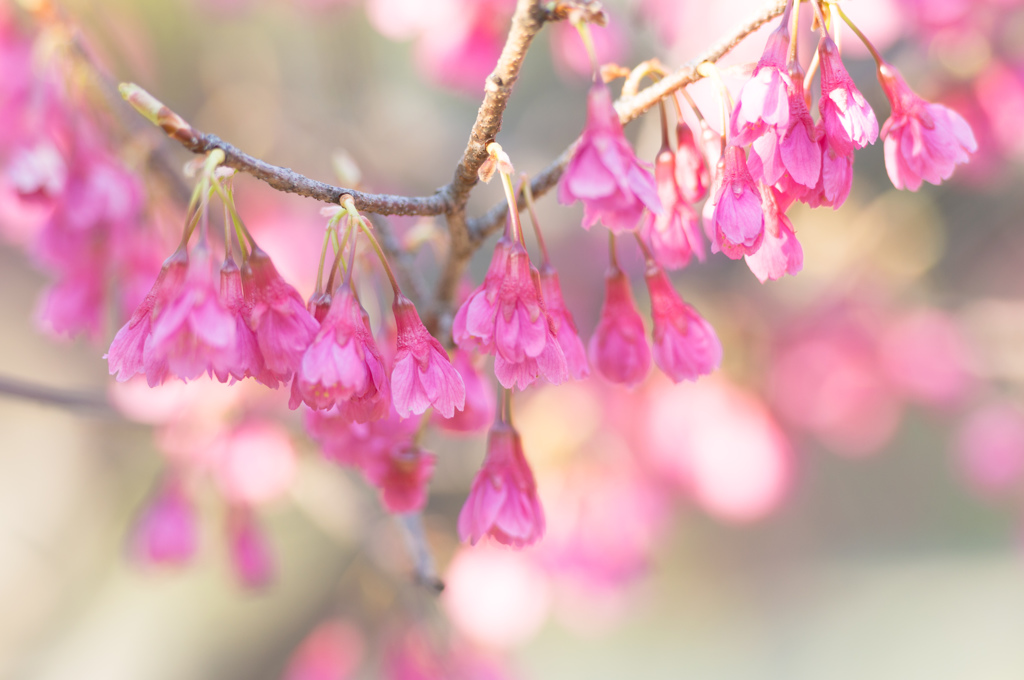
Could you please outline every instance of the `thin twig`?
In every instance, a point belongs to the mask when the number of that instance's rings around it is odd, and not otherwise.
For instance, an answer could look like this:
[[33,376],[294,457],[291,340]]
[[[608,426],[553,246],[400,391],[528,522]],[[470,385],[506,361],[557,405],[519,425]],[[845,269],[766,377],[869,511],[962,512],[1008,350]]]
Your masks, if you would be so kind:
[[0,377],[0,396],[6,396],[17,399],[34,401],[42,404],[60,407],[71,410],[92,412],[107,417],[115,417],[116,413],[102,395],[74,392],[52,387],[40,385],[8,377]]

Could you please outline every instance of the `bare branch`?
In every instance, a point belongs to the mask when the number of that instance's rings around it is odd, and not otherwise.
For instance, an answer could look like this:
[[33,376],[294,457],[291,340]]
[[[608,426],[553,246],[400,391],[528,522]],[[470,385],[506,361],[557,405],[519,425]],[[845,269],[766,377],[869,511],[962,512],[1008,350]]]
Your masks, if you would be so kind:
[[0,376],[0,395],[5,395],[17,399],[34,401],[43,404],[79,411],[86,411],[106,417],[117,417],[116,413],[109,404],[103,395],[74,392],[52,387],[35,384],[12,378]]
[[[698,65],[706,61],[716,62],[728,53],[748,36],[762,26],[783,13],[786,4],[785,0],[774,0],[773,3],[707,51],[655,83],[640,91],[635,96],[615,101],[615,108],[623,124],[629,123],[669,94],[702,78],[696,71]],[[507,203],[503,202],[496,205],[483,215],[468,222],[467,226],[472,244],[478,244],[503,224],[507,214]],[[551,164],[532,179],[531,189],[535,197],[539,197],[556,185],[569,161],[577,143],[578,139]],[[523,197],[519,193],[517,203],[521,208],[525,206]]]
[[437,287],[437,299],[443,303],[451,299],[465,266],[476,247],[470,237],[465,218],[465,207],[472,189],[478,182],[478,171],[487,157],[486,146],[494,140],[501,127],[502,117],[527,51],[534,37],[548,20],[553,20],[555,16],[540,7],[540,0],[518,0],[511,27],[497,64],[485,84],[485,95],[472,128],[467,146],[457,167],[452,181],[444,190],[449,202],[448,225],[450,236],[450,251]]

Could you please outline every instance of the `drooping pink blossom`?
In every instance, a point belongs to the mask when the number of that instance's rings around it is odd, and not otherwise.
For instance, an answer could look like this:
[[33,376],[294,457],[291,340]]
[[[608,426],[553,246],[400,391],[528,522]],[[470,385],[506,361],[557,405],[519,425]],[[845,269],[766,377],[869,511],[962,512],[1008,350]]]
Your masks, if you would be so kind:
[[645,277],[651,300],[651,310],[653,322],[653,352],[655,364],[676,383],[686,380],[695,381],[701,376],[712,373],[721,362],[722,348],[714,329],[696,310],[681,299],[663,269],[652,263],[647,266]]
[[131,554],[144,565],[182,565],[188,563],[194,555],[197,547],[197,530],[195,513],[191,502],[187,496],[182,481],[173,475],[164,481],[135,526]]
[[212,373],[221,383],[251,377],[273,389],[278,387],[279,381],[266,367],[255,333],[250,329],[246,320],[248,314],[240,270],[235,262],[229,258],[222,265],[220,271],[220,287],[219,291],[221,303],[232,317],[235,325],[235,351],[215,357],[212,363]]
[[250,327],[254,332],[267,369],[277,380],[286,381],[299,369],[303,356],[319,327],[316,321],[308,311],[299,293],[279,275],[269,256],[258,248],[254,248],[242,269],[242,277],[248,305]]
[[721,251],[733,260],[755,252],[760,247],[764,234],[764,219],[761,194],[748,169],[743,148],[730,145],[726,150],[721,168],[721,176],[715,196],[711,223],[704,225],[712,244],[712,252]]
[[887,172],[896,188],[916,191],[924,181],[937,185],[951,176],[955,165],[969,161],[969,154],[977,150],[977,143],[969,125],[959,114],[943,105],[927,102],[910,89],[897,69],[883,62],[878,69],[879,79],[892,107],[892,114],[882,128]]
[[1018,405],[1008,401],[998,401],[985,404],[971,413],[959,427],[956,439],[956,450],[960,465],[970,483],[980,491],[987,494],[1004,494],[1016,488],[1024,477],[1024,415]]
[[169,299],[165,308],[154,315],[151,339],[146,349],[156,362],[165,362],[169,372],[186,381],[194,379],[205,373],[212,373],[215,364],[221,366],[237,364],[236,325],[233,316],[224,306],[219,296],[219,282],[215,278],[209,252],[205,247],[198,247],[193,251],[185,278],[176,295]]
[[432,406],[445,418],[452,418],[456,409],[461,411],[465,407],[466,390],[462,377],[453,366],[447,353],[439,341],[427,331],[411,301],[403,295],[396,295],[393,307],[397,328],[397,348],[391,376],[391,384],[395,408],[400,416],[407,417],[411,414],[420,415]]
[[601,376],[612,382],[632,387],[642,382],[649,372],[651,364],[651,353],[646,336],[643,321],[635,305],[627,277],[618,267],[614,267],[606,274],[606,295],[598,325],[589,343],[590,360]]
[[[704,157],[699,148],[692,130],[687,124],[680,119],[676,126],[677,145],[675,153],[675,173],[676,183],[681,197],[686,203],[694,204],[700,201],[706,195],[711,183],[709,169]],[[657,179],[657,167],[655,173]]]
[[843,65],[837,45],[829,36],[823,36],[817,49],[820,56],[822,93],[819,102],[819,110],[826,137],[830,146],[839,156],[846,156],[855,149],[863,148],[877,140],[879,130],[877,119],[866,99],[856,86]]
[[701,262],[705,257],[704,243],[700,232],[696,212],[682,197],[677,181],[676,156],[669,148],[663,147],[656,158],[655,170],[658,192],[664,211],[659,215],[647,212],[639,232],[659,264],[669,269],[678,269],[686,266],[694,253]]
[[235,574],[242,586],[252,589],[261,589],[267,587],[274,578],[274,567],[272,555],[265,535],[252,510],[247,507],[234,507],[228,514],[226,529],[228,547],[231,563]]
[[324,410],[336,407],[359,423],[386,417],[391,402],[389,380],[378,349],[363,317],[363,310],[347,284],[336,292],[325,320],[304,354],[294,380],[290,408],[297,408],[302,401],[314,409]]
[[419,427],[419,419],[412,418],[402,419],[392,407],[386,418],[362,423],[354,422],[336,409],[321,411],[309,409],[305,412],[304,423],[310,437],[320,445],[326,458],[340,464],[363,469],[373,457],[390,455],[390,451],[411,446],[413,437]]
[[40,327],[57,335],[65,335],[72,336],[82,332],[91,340],[99,339],[103,329],[103,313],[106,284],[102,270],[94,266],[89,266],[94,262],[85,262],[86,266],[76,270],[69,271],[43,293],[35,314],[35,319]]
[[789,112],[788,123],[780,126],[766,126],[761,136],[753,140],[747,166],[752,176],[768,186],[775,185],[785,174],[795,183],[811,189],[818,183],[821,172],[821,155],[818,139],[821,133],[815,125],[804,99],[802,81],[798,78],[788,83]]
[[530,263],[528,254],[521,244],[502,237],[497,243],[490,267],[481,286],[470,295],[459,309],[453,322],[453,337],[458,346],[465,350],[477,349],[495,355],[495,373],[500,383],[508,389],[515,385],[523,390],[541,375],[554,384],[562,383],[568,376],[565,357],[555,337],[541,298],[539,274]]
[[558,201],[566,206],[578,200],[584,203],[583,227],[588,229],[599,221],[612,231],[618,233],[636,229],[645,208],[655,213],[661,213],[662,209],[653,177],[640,163],[623,133],[622,126],[612,104],[611,95],[606,85],[599,79],[591,88],[588,98],[587,122],[575,152],[560,180],[558,192]]
[[535,543],[544,534],[545,522],[532,471],[524,455],[519,434],[510,424],[497,422],[489,432],[485,459],[473,482],[469,495],[459,515],[458,528],[460,539],[475,544],[486,535],[503,544],[519,548]]
[[493,420],[496,407],[495,389],[492,381],[484,375],[470,353],[457,348],[452,355],[452,364],[463,378],[466,396],[463,410],[455,412],[451,419],[435,416],[433,421],[436,426],[450,432],[477,432],[485,430]]
[[155,359],[150,348],[153,321],[178,293],[184,282],[188,266],[188,259],[184,250],[179,250],[166,260],[152,288],[126,324],[118,331],[105,357],[108,361],[109,371],[121,383],[139,373],[145,374],[151,387],[163,383],[168,371],[166,361]]
[[733,143],[742,146],[749,145],[764,134],[769,128],[785,129],[789,123],[790,113],[790,102],[787,92],[792,89],[792,80],[786,68],[787,51],[790,41],[789,22],[783,19],[778,26],[769,36],[764,51],[751,76],[741,89],[731,116],[730,125]]
[[765,235],[762,245],[756,253],[745,256],[745,262],[761,283],[770,280],[777,280],[786,274],[795,275],[802,269],[803,261],[802,247],[797,239],[791,222],[785,213],[778,208],[775,189],[769,189],[766,193],[764,203],[765,225]]
[[545,264],[540,273],[540,283],[543,302],[558,343],[565,357],[568,373],[573,379],[580,380],[590,375],[585,348],[580,337],[572,314],[565,305],[557,272],[553,266]]

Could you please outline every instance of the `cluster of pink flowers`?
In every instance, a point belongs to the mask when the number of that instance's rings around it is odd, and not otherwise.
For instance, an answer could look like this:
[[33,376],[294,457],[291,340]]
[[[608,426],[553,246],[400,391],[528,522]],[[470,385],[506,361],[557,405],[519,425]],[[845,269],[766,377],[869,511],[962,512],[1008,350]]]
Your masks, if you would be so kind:
[[88,112],[83,94],[68,87],[61,76],[68,65],[54,50],[35,50],[37,36],[25,35],[6,9],[0,16],[0,61],[5,75],[0,86],[0,189],[4,235],[27,249],[36,265],[56,279],[44,293],[36,312],[36,321],[43,330],[60,335],[85,335],[97,341],[105,328],[105,311],[109,303],[126,315],[143,296],[146,284],[158,267],[161,240],[144,215],[146,198],[140,178],[117,157],[104,133],[100,120]]

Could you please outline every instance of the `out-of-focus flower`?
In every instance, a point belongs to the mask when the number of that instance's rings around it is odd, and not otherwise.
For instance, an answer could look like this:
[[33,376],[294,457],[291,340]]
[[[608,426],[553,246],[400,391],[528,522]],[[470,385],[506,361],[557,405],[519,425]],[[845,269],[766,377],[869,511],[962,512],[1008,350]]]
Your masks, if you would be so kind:
[[[558,21],[549,26],[552,59],[558,73],[567,79],[590,78],[593,72],[590,58],[576,29],[569,21]],[[589,24],[590,32],[598,64],[620,63],[626,52],[627,44],[627,37],[622,24],[617,17],[605,8],[608,20],[606,25]]]
[[643,321],[636,307],[627,277],[617,266],[613,266],[606,275],[606,295],[599,322],[589,343],[589,353],[591,361],[600,375],[609,381],[633,387],[642,382],[649,372],[651,364],[651,352],[646,336]]
[[960,427],[956,440],[956,449],[961,467],[970,482],[980,491],[986,493],[1002,493],[1012,490],[1024,477],[1024,413],[1015,405],[1008,402],[992,402],[974,411]]
[[194,555],[197,547],[197,530],[195,514],[191,503],[186,494],[182,480],[171,474],[161,485],[136,525],[134,530],[132,553],[137,560],[146,565],[182,565],[188,563]]
[[353,676],[361,661],[364,654],[365,642],[362,633],[351,623],[342,619],[331,619],[318,624],[306,637],[292,655],[284,675],[284,680],[347,680]]
[[269,585],[273,578],[274,567],[269,545],[263,532],[250,508],[242,506],[231,509],[228,515],[226,530],[229,553],[235,574],[244,587],[252,589],[260,589]]
[[684,121],[680,120],[676,125],[677,145],[675,156],[675,172],[676,182],[680,195],[684,201],[690,204],[694,204],[701,200],[706,194],[710,185],[710,175],[706,161],[699,149],[692,130]]
[[977,150],[977,144],[970,126],[959,114],[940,104],[927,102],[911,90],[897,69],[883,62],[878,69],[879,79],[892,107],[892,114],[882,128],[887,172],[896,188],[916,191],[924,180],[936,185],[952,176],[955,165],[968,162],[968,154]]
[[592,86],[588,95],[587,122],[575,152],[559,182],[558,201],[566,206],[578,200],[584,203],[583,227],[588,229],[599,221],[612,231],[618,233],[636,229],[645,208],[659,215],[662,209],[653,177],[640,163],[623,133],[622,126],[612,104],[611,95],[606,85],[600,79]]
[[368,481],[380,490],[382,502],[388,511],[394,513],[407,513],[421,510],[426,506],[429,480],[432,476],[436,461],[435,455],[414,445],[395,446],[379,451],[375,455],[363,457],[362,469]]
[[543,535],[545,526],[544,514],[538,497],[533,474],[523,452],[520,436],[511,425],[498,421],[489,432],[485,459],[473,482],[469,495],[459,515],[458,529],[461,540],[475,544],[485,536],[490,536],[500,543],[518,548],[533,544]]

